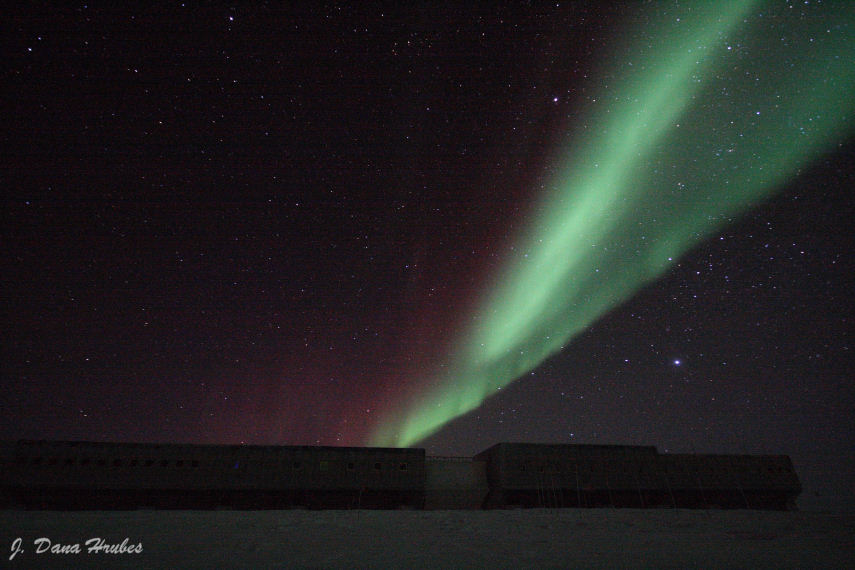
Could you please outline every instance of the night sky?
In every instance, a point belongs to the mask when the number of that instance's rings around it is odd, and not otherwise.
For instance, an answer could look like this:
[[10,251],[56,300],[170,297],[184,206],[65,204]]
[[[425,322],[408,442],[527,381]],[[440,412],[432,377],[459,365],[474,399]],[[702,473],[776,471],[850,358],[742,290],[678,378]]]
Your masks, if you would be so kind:
[[[574,148],[578,152],[623,94],[615,69],[632,61],[634,41],[669,46],[650,22],[692,20],[690,3],[557,3],[493,8],[284,7],[125,9],[32,7],[5,15],[3,82],[2,364],[0,438],[271,444],[366,445],[381,428],[398,434],[395,421],[416,416],[439,371],[459,354],[460,340],[509,265],[519,261],[519,244]],[[721,213],[654,278],[643,280],[516,381],[491,392],[482,405],[449,421],[419,444],[431,454],[471,455],[499,441],[656,445],[662,452],[789,453],[803,480],[806,498],[827,503],[855,489],[855,399],[851,330],[855,266],[850,248],[855,154],[851,131],[843,128],[744,209]],[[749,25],[779,35],[787,66],[792,58],[843,59],[853,75],[855,9],[845,3],[780,3],[752,8]],[[801,92],[800,77],[763,77],[777,52],[746,49],[733,40],[734,56],[771,97]],[[682,138],[682,158],[663,167],[689,185],[722,176]],[[742,108],[695,104],[694,115],[726,120]],[[670,220],[638,211],[653,235]],[[831,121],[851,124],[852,100]],[[711,126],[691,135],[700,141],[716,139]],[[649,161],[634,167],[631,178],[645,177]],[[800,149],[798,141],[782,136],[781,147]],[[791,116],[780,124],[797,131],[801,124]],[[615,262],[612,281],[624,273]]]

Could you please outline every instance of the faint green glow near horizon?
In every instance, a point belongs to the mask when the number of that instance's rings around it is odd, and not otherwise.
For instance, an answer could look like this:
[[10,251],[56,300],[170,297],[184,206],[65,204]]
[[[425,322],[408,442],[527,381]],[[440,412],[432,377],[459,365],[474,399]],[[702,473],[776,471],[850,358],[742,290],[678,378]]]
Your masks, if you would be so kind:
[[550,192],[539,203],[526,233],[517,239],[502,273],[495,279],[449,358],[450,366],[423,379],[422,391],[377,427],[372,444],[409,446],[437,431],[448,422],[478,407],[483,401],[566,346],[574,337],[669,269],[688,250],[735,217],[766,198],[818,156],[851,134],[855,80],[855,10],[846,6],[812,7],[742,1],[723,3],[700,2],[685,4],[649,19],[655,23],[636,29],[639,40],[628,42],[602,88],[583,123],[576,124],[565,153],[559,155],[562,167],[549,183]]

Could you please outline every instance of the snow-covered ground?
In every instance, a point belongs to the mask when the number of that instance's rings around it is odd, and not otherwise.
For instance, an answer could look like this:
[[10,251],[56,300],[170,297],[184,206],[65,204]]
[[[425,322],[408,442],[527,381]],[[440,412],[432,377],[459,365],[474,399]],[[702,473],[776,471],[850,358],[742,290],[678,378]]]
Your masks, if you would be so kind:
[[[479,568],[603,567],[704,568],[847,568],[855,558],[855,513],[601,509],[534,510],[504,511],[236,511],[34,512],[0,511],[0,536],[5,550],[0,567],[109,567],[184,568],[275,567]],[[87,540],[101,537],[107,545],[120,545],[127,537],[126,548],[141,544],[142,553],[87,553]],[[51,547],[79,545],[80,554],[36,553],[39,538],[49,539]]]

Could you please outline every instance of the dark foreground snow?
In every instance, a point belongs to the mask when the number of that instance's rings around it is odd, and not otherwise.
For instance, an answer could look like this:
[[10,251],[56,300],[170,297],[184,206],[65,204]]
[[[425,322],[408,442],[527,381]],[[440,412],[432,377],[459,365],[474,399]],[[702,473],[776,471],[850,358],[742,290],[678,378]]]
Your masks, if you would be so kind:
[[[855,514],[800,512],[570,509],[564,510],[486,511],[247,511],[26,512],[0,511],[0,536],[5,550],[0,567],[139,567],[156,568],[311,567],[444,568],[640,567],[845,568],[855,559]],[[107,545],[142,545],[142,553],[87,553],[87,540],[101,537]],[[36,553],[38,538],[49,539],[51,547],[79,545],[80,554]],[[10,560],[15,547],[22,550]]]

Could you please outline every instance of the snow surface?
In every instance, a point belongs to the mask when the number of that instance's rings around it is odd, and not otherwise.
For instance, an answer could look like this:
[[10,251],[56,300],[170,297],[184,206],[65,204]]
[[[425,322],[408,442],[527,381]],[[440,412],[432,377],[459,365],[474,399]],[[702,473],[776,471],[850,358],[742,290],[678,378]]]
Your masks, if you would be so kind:
[[[782,568],[846,568],[855,560],[855,513],[605,509],[537,509],[490,511],[192,511],[68,512],[0,511],[0,536],[5,548],[0,567],[18,568],[51,567],[200,568],[262,567],[497,568],[589,567],[594,568]],[[110,544],[142,543],[142,554],[87,554],[85,541],[98,536]],[[81,554],[35,554],[34,540],[42,536],[62,545],[80,544]],[[9,561],[16,537],[23,551]]]

